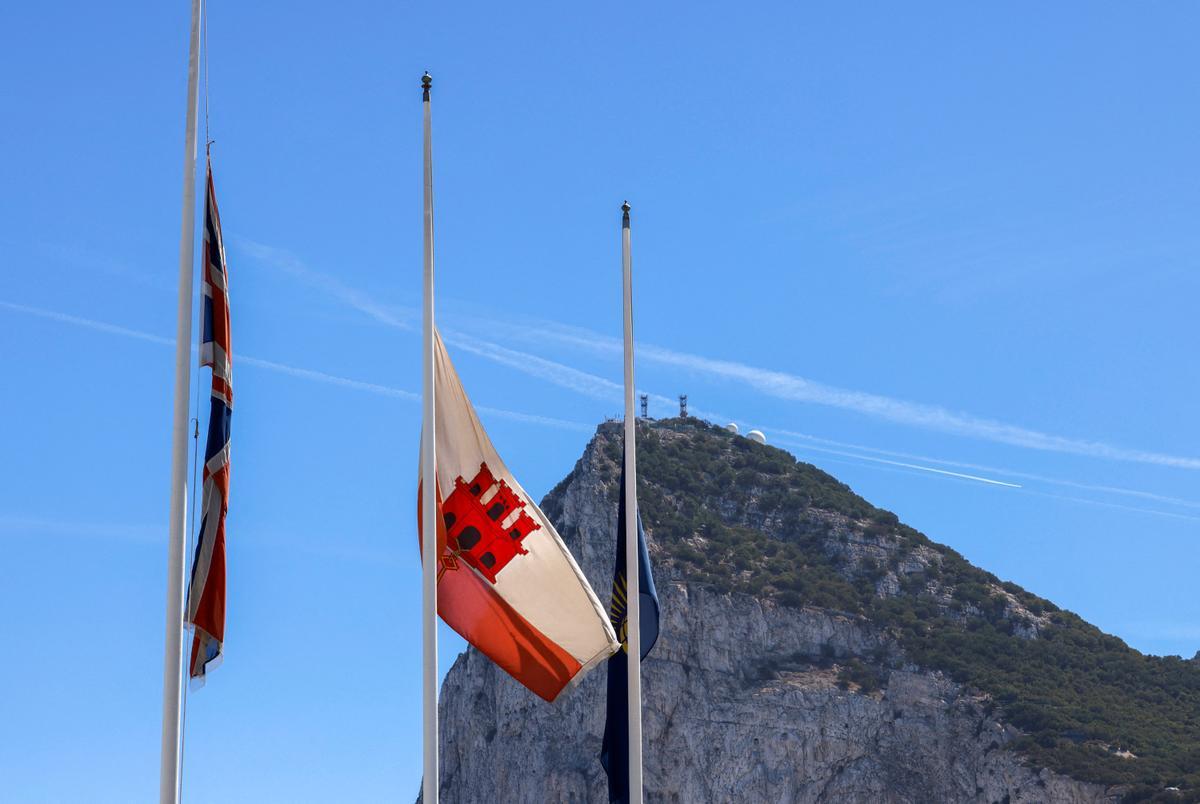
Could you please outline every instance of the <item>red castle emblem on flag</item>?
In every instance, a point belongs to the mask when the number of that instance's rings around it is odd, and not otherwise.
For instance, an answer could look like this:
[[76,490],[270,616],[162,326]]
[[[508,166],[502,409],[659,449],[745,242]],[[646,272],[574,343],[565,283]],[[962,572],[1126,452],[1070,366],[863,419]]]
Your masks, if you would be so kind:
[[[498,573],[516,556],[529,553],[522,546],[523,539],[541,526],[522,510],[526,505],[503,480],[496,480],[486,463],[482,463],[478,474],[468,483],[460,476],[456,478],[454,491],[443,501],[442,509],[446,530],[447,546],[453,555],[463,559],[495,585]],[[451,568],[454,561],[446,562],[446,568]]]

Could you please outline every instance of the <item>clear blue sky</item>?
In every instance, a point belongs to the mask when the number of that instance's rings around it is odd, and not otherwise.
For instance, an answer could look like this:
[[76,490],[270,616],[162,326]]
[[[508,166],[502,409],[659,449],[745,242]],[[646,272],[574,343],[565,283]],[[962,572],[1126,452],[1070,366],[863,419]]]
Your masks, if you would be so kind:
[[[570,470],[596,422],[619,411],[620,360],[605,338],[619,336],[618,204],[633,203],[640,386],[666,398],[686,391],[697,410],[756,427],[983,567],[1049,597],[1145,651],[1191,655],[1199,648],[1200,428],[1196,414],[1200,102],[1194,42],[1200,11],[1186,4],[932,4],[828,6],[668,3],[653,8],[363,2],[213,2],[211,31],[212,137],[232,281],[236,397],[227,660],[188,704],[187,802],[411,801],[419,779],[418,571],[413,517],[419,406],[402,392],[419,391],[418,338],[410,327],[420,294],[420,72],[434,72],[439,312],[446,329],[479,340],[483,353],[455,352],[461,373],[506,461],[538,497]],[[5,611],[0,679],[0,772],[6,800],[152,801],[157,781],[165,548],[187,2],[8,4],[0,15],[4,159],[0,161],[0,318],[7,459],[0,471],[0,606]],[[1022,488],[954,477],[898,464],[972,475]],[[446,638],[444,664],[462,645]]]

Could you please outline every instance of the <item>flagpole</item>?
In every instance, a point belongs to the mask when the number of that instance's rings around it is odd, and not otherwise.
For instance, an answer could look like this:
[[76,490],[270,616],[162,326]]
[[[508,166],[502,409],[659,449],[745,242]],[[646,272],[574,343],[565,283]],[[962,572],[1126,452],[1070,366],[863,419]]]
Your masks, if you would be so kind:
[[421,469],[422,485],[422,559],[423,690],[423,746],[424,760],[422,798],[423,804],[435,804],[438,800],[437,624],[437,614],[436,441],[435,415],[434,316],[433,187],[430,101],[431,77],[427,71],[422,78],[423,100],[424,170],[424,286],[423,319],[423,416]]
[[160,770],[160,804],[177,804],[179,796],[180,750],[180,697],[182,686],[183,614],[188,442],[188,409],[191,375],[193,275],[195,224],[195,181],[201,0],[192,0],[189,42],[188,74],[179,271],[175,377],[173,409],[170,514],[169,524]]
[[625,490],[625,558],[627,594],[627,636],[629,752],[629,780],[630,804],[641,804],[643,799],[642,766],[641,648],[640,631],[640,567],[638,545],[636,477],[636,434],[632,305],[630,206],[626,201],[622,206],[622,240],[625,412],[624,420]]

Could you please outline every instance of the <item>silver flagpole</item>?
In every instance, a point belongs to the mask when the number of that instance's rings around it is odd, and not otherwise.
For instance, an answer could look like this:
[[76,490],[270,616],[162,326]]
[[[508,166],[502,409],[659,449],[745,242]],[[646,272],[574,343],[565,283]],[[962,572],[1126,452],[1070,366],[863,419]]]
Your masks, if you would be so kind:
[[642,727],[640,641],[640,581],[637,528],[636,435],[632,299],[630,215],[630,205],[626,201],[622,206],[622,237],[625,412],[624,418],[625,474],[625,553],[627,597],[627,632],[629,755],[629,787],[631,804],[641,804],[643,797],[642,770]]
[[437,612],[436,445],[435,411],[433,198],[430,92],[432,80],[428,72],[422,77],[423,99],[424,171],[424,296],[423,319],[423,416],[421,470],[422,482],[422,508],[423,694],[423,738],[424,766],[422,796],[423,804],[435,804],[438,800],[437,634],[436,625]]
[[183,625],[188,441],[188,409],[191,373],[196,151],[201,0],[192,0],[189,50],[181,233],[180,244],[175,381],[173,411],[170,513],[169,525],[160,771],[160,804],[176,804],[179,799],[180,756]]

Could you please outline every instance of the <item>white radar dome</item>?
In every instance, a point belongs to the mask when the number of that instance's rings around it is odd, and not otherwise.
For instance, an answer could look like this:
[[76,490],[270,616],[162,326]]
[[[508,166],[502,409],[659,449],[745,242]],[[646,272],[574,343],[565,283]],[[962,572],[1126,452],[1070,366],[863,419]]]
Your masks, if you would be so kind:
[[764,434],[760,430],[754,429],[756,430],[750,430],[746,435],[747,438],[761,444],[766,444],[766,439]]
[[737,424],[732,422],[725,425],[725,429],[731,433],[736,434],[740,431]]

